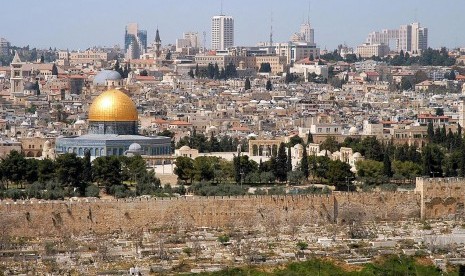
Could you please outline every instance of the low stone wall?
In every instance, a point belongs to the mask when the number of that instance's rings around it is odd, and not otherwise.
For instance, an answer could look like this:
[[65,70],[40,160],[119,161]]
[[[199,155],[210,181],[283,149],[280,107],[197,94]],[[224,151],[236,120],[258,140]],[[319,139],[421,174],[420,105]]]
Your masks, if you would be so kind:
[[137,233],[144,229],[152,229],[164,227],[181,228],[193,226],[198,227],[260,227],[271,231],[281,226],[308,223],[321,225],[349,219],[354,216],[366,220],[400,220],[420,217],[420,195],[412,193],[335,193],[331,195],[244,196],[234,197],[190,197],[168,198],[140,198],[116,200],[83,199],[64,201],[0,201],[0,223],[12,235],[26,237],[68,235],[83,235],[93,233],[107,234],[119,231],[130,233]]

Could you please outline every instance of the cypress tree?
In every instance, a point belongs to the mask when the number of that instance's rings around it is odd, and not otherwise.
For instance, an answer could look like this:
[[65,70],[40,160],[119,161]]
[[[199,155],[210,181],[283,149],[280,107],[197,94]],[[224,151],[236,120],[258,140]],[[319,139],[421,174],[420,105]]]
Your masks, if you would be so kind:
[[251,83],[249,78],[247,77],[245,80],[244,89],[246,90],[250,90],[251,88]]
[[233,158],[234,171],[235,175],[235,179],[236,183],[240,183],[241,181],[241,158],[240,153],[238,156]]
[[309,130],[308,135],[307,144],[314,143],[313,136]]
[[199,66],[197,63],[195,69],[194,74],[197,79],[199,76]]
[[219,79],[220,77],[220,72],[219,67],[217,63],[215,63],[214,68],[214,73],[213,78],[215,79]]
[[303,155],[300,164],[300,169],[303,173],[306,179],[308,179],[309,175],[309,169],[308,158],[307,153],[306,146],[303,145]]
[[393,174],[391,164],[391,160],[390,160],[388,152],[385,152],[383,162],[383,174],[388,177],[392,177]]
[[285,145],[282,141],[279,147],[276,159],[276,176],[279,181],[283,182],[287,180],[287,170],[286,172],[287,166],[287,156],[286,152]]
[[428,124],[427,130],[428,140],[430,143],[434,142],[434,140],[435,134],[433,124],[431,120]]
[[286,149],[288,149],[287,152],[287,172],[288,172],[292,171],[293,167],[292,169],[292,161],[291,152],[291,148],[290,146]]
[[56,65],[54,64],[53,64],[51,72],[52,72],[52,75],[57,76],[58,74],[58,69]]
[[447,142],[447,134],[445,125],[443,125],[442,129],[441,127],[440,136],[440,140],[437,141],[442,144],[443,144]]
[[266,90],[268,91],[272,91],[272,84],[270,80],[269,79],[266,83]]

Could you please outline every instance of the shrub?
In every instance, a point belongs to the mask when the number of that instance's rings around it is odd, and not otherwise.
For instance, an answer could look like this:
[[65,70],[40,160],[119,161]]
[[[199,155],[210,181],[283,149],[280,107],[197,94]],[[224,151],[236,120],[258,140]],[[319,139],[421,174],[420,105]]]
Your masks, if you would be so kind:
[[397,191],[397,187],[398,188],[396,184],[383,184],[379,186],[382,191]]
[[22,199],[25,198],[25,194],[22,190],[16,189],[10,189],[5,191],[5,196],[6,198],[10,198],[14,200]]
[[99,189],[96,185],[90,184],[92,185],[87,186],[85,190],[85,196],[88,197],[99,197]]
[[229,235],[222,235],[218,237],[218,241],[223,244],[228,243],[230,239]]
[[300,250],[304,250],[308,248],[308,243],[307,243],[303,241],[300,241],[296,244],[299,249]]

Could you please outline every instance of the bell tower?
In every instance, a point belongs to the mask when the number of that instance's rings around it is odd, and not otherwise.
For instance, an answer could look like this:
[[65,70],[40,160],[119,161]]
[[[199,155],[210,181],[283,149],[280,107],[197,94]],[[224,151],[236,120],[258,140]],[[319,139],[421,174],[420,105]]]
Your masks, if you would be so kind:
[[157,28],[156,32],[155,41],[155,50],[156,58],[159,59],[161,55],[161,41],[158,28]]
[[17,51],[15,51],[15,55],[11,63],[10,90],[10,98],[12,98],[12,94],[19,92],[23,92],[23,81],[22,66],[23,64],[20,59]]

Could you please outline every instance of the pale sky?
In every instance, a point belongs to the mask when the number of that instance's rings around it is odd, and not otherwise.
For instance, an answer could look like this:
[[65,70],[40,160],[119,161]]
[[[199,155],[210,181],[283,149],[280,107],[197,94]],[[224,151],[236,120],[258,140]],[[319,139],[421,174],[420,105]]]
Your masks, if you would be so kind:
[[[94,46],[112,46],[116,44],[123,45],[124,28],[127,23],[137,22],[140,29],[147,29],[149,44],[154,40],[155,32],[158,25],[163,45],[175,43],[176,38],[182,37],[183,32],[194,31],[199,32],[201,44],[203,40],[202,32],[207,31],[207,46],[210,46],[210,29],[211,17],[220,13],[221,0],[111,0],[42,0],[6,0],[1,4],[2,12],[0,19],[0,36],[10,41],[12,45],[42,48],[55,47],[59,49],[84,49]],[[373,0],[355,0],[351,1],[337,0],[236,0],[223,2],[223,13],[235,17],[235,45],[252,46],[261,41],[269,41],[271,12],[273,16],[274,43],[288,41],[292,33],[297,32],[301,23],[307,19],[309,2],[310,2],[310,22],[315,31],[315,41],[320,48],[334,49],[339,44],[346,43],[350,46],[355,46],[364,42],[368,33],[376,30],[397,28],[401,25],[417,21],[429,29],[429,46],[434,48],[442,46],[450,47],[465,46],[465,0],[389,0],[385,1]]]

